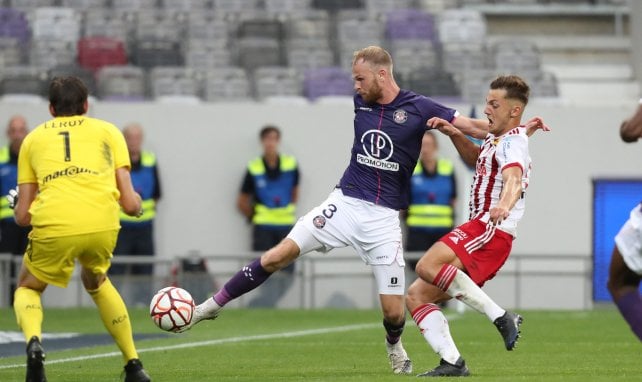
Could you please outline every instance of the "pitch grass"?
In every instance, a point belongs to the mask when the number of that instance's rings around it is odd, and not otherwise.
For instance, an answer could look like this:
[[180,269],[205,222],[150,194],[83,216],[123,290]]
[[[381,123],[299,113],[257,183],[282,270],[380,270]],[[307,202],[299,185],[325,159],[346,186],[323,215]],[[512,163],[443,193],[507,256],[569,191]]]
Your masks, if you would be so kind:
[[[359,324],[366,326],[348,331],[306,335],[287,338],[241,340],[200,347],[141,352],[141,358],[153,381],[386,381],[417,380],[414,376],[394,376],[387,363],[380,312],[367,310],[228,310],[217,320],[200,324],[189,332],[160,339],[137,342],[139,350],[225,338],[275,334]],[[471,311],[459,316],[453,312],[450,324],[453,335],[473,374],[471,381],[640,381],[642,377],[642,347],[614,308],[583,312],[553,312],[531,311],[521,312],[525,318],[523,337],[515,351],[507,353],[495,328],[484,316]],[[119,355],[104,358],[49,364],[46,368],[49,382],[97,381],[118,381],[123,365]],[[48,309],[45,313],[44,330],[50,332],[104,333],[95,309]],[[437,365],[439,357],[431,351],[409,318],[403,342],[414,363],[415,373],[422,372]],[[21,364],[25,361],[22,357],[0,358],[0,382],[24,381],[24,367],[2,368],[3,365]],[[48,353],[48,361],[117,351],[115,346],[96,347]],[[144,309],[132,309],[130,312],[135,332],[152,333],[157,331]],[[0,312],[0,330],[17,330],[12,311],[3,308]]]

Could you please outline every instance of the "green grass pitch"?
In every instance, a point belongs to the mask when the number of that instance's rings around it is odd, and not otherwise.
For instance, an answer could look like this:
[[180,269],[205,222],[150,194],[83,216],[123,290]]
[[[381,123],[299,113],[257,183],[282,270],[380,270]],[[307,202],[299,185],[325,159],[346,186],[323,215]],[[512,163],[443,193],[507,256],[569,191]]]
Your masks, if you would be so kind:
[[[201,323],[189,332],[164,338],[137,342],[141,358],[153,381],[389,381],[418,380],[413,376],[394,376],[387,363],[380,312],[372,310],[230,310],[225,311],[217,320]],[[616,311],[609,308],[583,312],[522,311],[525,321],[522,327],[523,336],[515,351],[507,352],[494,326],[482,315],[472,312],[461,315],[447,311],[453,336],[472,373],[470,380],[491,381],[642,381],[642,347]],[[118,351],[114,345],[47,353],[47,370],[48,381],[118,381],[123,363],[119,355],[104,356]],[[95,309],[45,309],[44,331],[51,332],[105,333]],[[403,341],[414,363],[415,374],[437,366],[438,359],[421,337],[412,320],[408,319]],[[24,367],[6,367],[24,363],[24,357],[0,358],[0,382],[24,381]],[[139,333],[153,333],[158,331],[144,309],[130,309],[134,330]],[[0,308],[0,330],[17,330],[12,310]],[[93,356],[98,358],[71,360],[76,357]]]

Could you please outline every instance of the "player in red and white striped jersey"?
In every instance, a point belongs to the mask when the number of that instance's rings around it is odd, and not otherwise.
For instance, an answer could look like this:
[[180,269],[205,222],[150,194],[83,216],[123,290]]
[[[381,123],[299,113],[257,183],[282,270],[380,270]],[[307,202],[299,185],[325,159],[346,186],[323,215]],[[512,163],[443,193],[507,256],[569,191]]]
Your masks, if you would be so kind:
[[463,133],[446,120],[435,118],[428,121],[429,127],[435,128],[450,137],[462,158],[469,166],[475,166],[476,171],[471,190],[470,220],[447,234],[431,247],[417,264],[416,271],[419,277],[409,288],[406,303],[425,339],[441,357],[440,366],[419,376],[468,376],[469,371],[450,334],[447,320],[437,304],[454,297],[487,316],[499,330],[504,340],[506,349],[512,351],[517,341],[522,317],[517,314],[504,310],[479,288],[495,275],[509,256],[517,225],[524,212],[524,195],[528,182],[531,164],[528,148],[528,132],[533,133],[532,124],[544,125],[539,118],[528,122],[529,128],[521,125],[521,118],[529,96],[529,86],[518,76],[501,76],[492,81],[486,100],[485,113],[489,121],[489,132],[480,148],[470,141]]

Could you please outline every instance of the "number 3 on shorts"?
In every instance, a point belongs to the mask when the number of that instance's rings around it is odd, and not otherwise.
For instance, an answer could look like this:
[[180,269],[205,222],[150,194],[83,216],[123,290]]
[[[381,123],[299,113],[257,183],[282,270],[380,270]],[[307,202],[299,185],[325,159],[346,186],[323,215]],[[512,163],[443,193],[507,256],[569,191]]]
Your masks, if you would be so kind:
[[336,205],[332,204],[328,204],[328,208],[323,209],[323,211],[322,212],[325,217],[329,219],[332,218],[337,209]]

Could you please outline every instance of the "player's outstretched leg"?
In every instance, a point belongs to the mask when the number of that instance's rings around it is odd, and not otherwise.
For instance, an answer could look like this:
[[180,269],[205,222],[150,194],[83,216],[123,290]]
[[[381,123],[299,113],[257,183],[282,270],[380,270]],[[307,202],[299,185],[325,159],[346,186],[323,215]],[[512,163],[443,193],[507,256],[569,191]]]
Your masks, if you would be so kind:
[[215,295],[196,307],[191,321],[189,325],[184,327],[180,332],[188,330],[200,321],[208,319],[215,319],[223,307],[229,302],[249,292],[263,284],[274,272],[285,267],[294,261],[298,256],[300,252],[298,245],[292,239],[286,238],[273,248],[238,271]]
[[511,312],[506,311],[502,316],[494,320],[494,324],[502,336],[505,344],[506,350],[510,351],[514,349],[520,336],[520,326],[524,319],[518,314]]
[[[520,315],[508,312],[503,309],[498,305],[465,273],[456,267],[450,264],[444,264],[432,282],[432,283],[450,296],[456,298],[481,313],[485,314],[495,325],[499,330],[504,340],[505,344],[507,350],[512,350],[516,344],[520,334],[519,327],[524,319]],[[418,274],[427,281],[424,277],[425,271],[417,271]],[[416,268],[420,270],[421,261]]]
[[47,381],[44,368],[45,353],[38,336],[33,336],[29,341],[26,348],[27,357],[26,378],[26,382],[45,382]]

